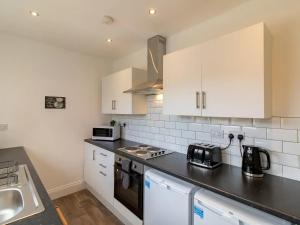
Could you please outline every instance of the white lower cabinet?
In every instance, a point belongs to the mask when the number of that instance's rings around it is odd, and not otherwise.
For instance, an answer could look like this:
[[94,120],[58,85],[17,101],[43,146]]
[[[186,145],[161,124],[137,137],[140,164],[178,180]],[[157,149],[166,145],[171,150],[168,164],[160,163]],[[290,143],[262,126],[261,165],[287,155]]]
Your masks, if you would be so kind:
[[85,150],[84,174],[84,179],[90,188],[91,187],[94,192],[110,204],[113,205],[114,183],[114,153],[108,151],[93,145],[86,143]]

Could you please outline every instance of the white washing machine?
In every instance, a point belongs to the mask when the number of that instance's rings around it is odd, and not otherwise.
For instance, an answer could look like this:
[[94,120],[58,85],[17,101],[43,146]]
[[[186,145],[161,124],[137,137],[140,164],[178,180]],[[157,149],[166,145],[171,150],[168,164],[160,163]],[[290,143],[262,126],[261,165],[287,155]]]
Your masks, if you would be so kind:
[[201,190],[197,191],[194,197],[193,215],[194,225],[291,225],[291,223],[282,219],[266,213],[225,197],[204,189],[199,189]]

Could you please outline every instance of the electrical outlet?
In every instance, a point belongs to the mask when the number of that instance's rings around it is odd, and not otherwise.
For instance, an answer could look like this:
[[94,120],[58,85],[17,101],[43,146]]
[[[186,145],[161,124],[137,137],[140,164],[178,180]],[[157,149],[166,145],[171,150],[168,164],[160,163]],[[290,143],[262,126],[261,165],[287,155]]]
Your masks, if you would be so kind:
[[245,141],[245,136],[246,138],[245,133],[246,132],[238,132],[238,135],[243,135]]
[[211,133],[212,138],[220,139],[224,138],[224,131],[222,130],[212,130]]
[[4,131],[8,130],[8,124],[0,124],[0,131]]

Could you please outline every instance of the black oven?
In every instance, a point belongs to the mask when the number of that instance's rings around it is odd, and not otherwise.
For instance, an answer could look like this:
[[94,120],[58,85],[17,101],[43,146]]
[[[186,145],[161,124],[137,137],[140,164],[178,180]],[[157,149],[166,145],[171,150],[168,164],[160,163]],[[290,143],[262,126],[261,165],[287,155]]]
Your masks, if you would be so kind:
[[143,221],[143,175],[144,169],[143,165],[139,163],[122,156],[116,155],[115,159],[114,180],[114,197],[139,218]]

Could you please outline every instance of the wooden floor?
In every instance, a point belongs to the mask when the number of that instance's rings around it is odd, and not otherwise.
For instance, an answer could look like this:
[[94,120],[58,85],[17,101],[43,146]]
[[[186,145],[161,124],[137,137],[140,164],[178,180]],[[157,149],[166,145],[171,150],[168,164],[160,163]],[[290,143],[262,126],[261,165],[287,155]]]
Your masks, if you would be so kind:
[[60,208],[64,215],[69,225],[123,225],[116,217],[95,198],[90,192],[86,190],[81,191],[55,200],[54,199],[54,204]]

